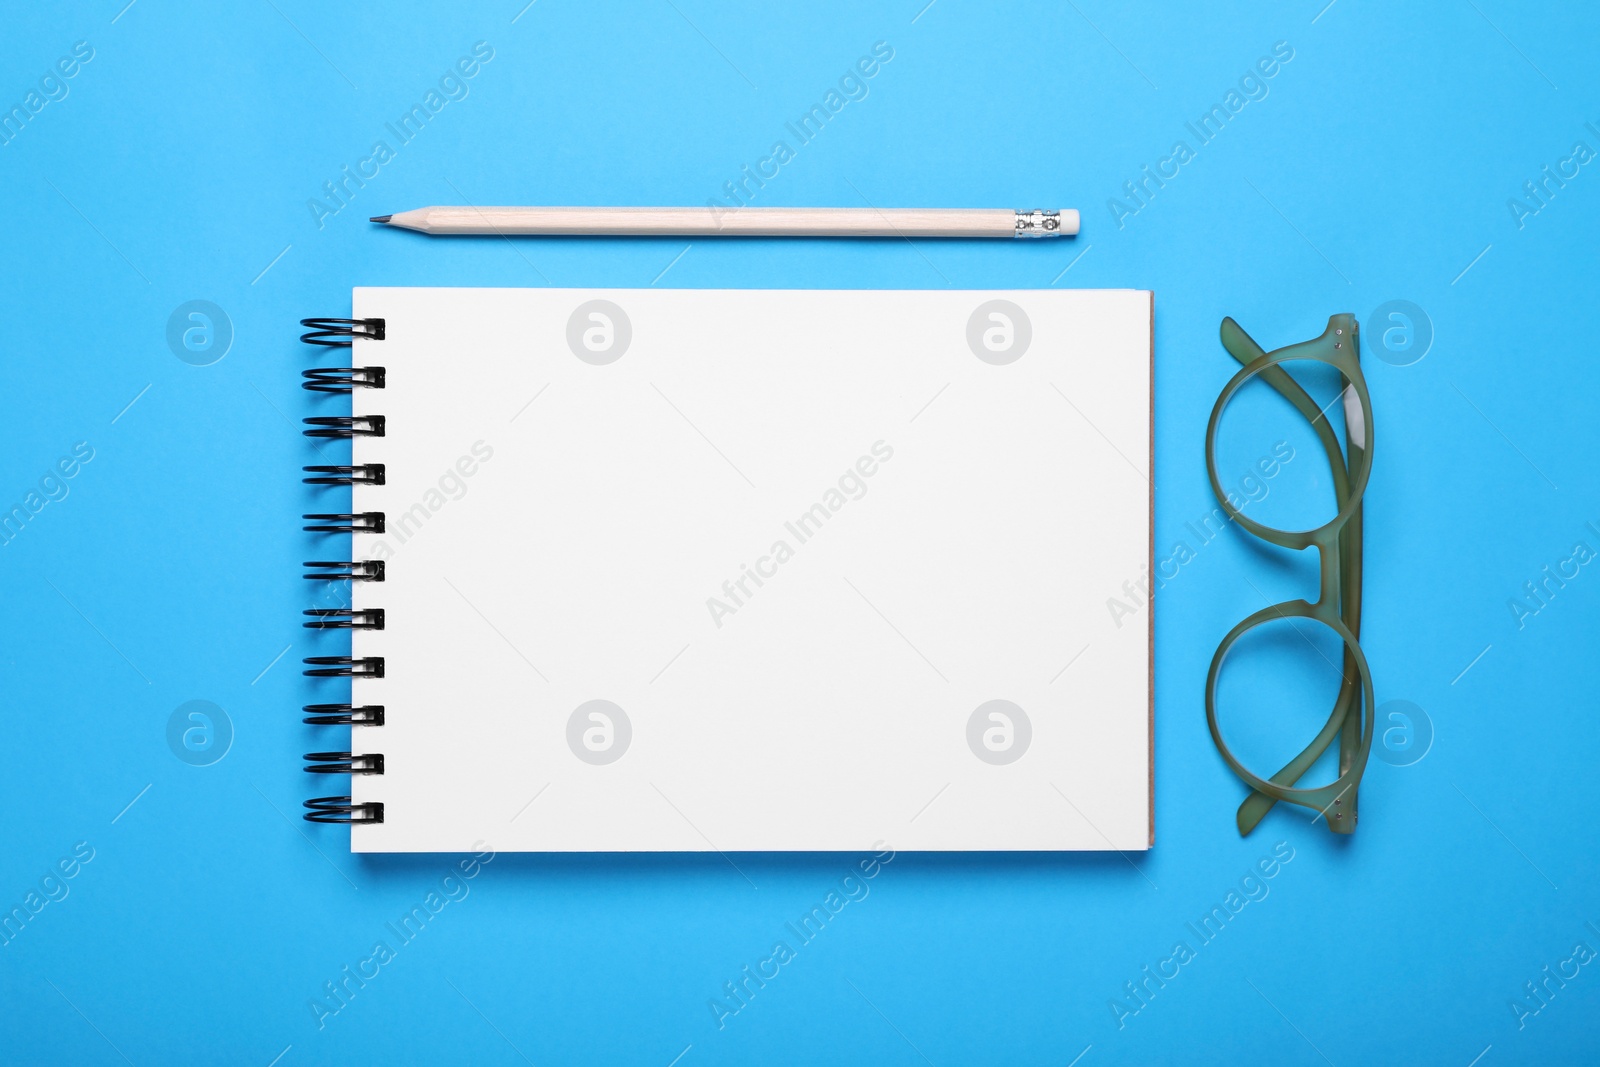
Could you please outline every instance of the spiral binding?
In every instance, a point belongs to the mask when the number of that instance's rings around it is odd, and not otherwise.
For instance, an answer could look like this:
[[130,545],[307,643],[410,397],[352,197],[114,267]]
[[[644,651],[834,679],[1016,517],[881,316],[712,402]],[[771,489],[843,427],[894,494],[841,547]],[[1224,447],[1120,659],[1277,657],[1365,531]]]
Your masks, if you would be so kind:
[[341,580],[381,582],[385,580],[385,567],[383,561],[362,561],[358,562],[336,561],[306,561],[302,564],[309,570],[302,577],[308,580],[319,580],[336,581]]
[[385,719],[385,708],[380,705],[365,705],[358,707],[348,704],[315,704],[304,706],[303,711],[314,713],[303,718],[302,722],[313,725],[368,725],[383,726]]
[[342,465],[338,466],[318,465],[302,467],[303,472],[319,476],[303,478],[302,481],[308,484],[333,486],[370,485],[384,485],[386,478],[385,464],[365,464],[363,465]]
[[384,629],[385,613],[383,609],[309,609],[302,613],[311,618],[303,624],[307,628],[323,629],[378,630]]
[[387,371],[382,367],[358,368],[350,367],[316,368],[302,372],[302,377],[308,379],[301,385],[305,389],[313,391],[346,394],[358,387],[384,388]]
[[311,773],[383,774],[384,758],[382,754],[354,754],[348,751],[341,752],[317,752],[307,753],[303,756],[308,765],[302,770]]
[[385,319],[308,318],[300,320],[300,324],[311,331],[301,335],[302,342],[323,347],[351,347],[355,337],[381,341],[385,339]]
[[310,810],[303,816],[307,821],[323,823],[382,823],[384,819],[384,805],[380,803],[353,804],[351,795],[316,798],[305,802],[304,806]]
[[304,519],[314,520],[313,524],[302,527],[307,532],[330,533],[385,533],[386,523],[385,514],[380,512],[365,512],[363,513],[315,513],[302,515]]
[[[383,341],[386,333],[384,319],[302,318],[302,342],[326,348],[351,348],[356,340]],[[384,389],[387,381],[384,367],[319,367],[302,372],[302,387],[317,394],[349,395],[357,389]],[[348,440],[385,436],[386,418],[381,415],[319,416],[304,419],[304,435],[313,440]],[[383,802],[355,803],[350,795],[313,798],[305,802],[305,820],[320,823],[383,823]],[[352,703],[320,703],[304,705],[304,723],[313,726],[383,726],[384,706]],[[386,483],[383,463],[304,466],[304,483],[315,487],[381,486]],[[305,752],[303,770],[315,774],[384,774],[384,754],[347,751]],[[303,626],[318,630],[383,630],[386,621],[383,608],[346,608],[305,609]],[[384,657],[306,656],[304,675],[315,678],[375,679],[384,677]],[[306,513],[304,531],[320,534],[384,533],[386,520],[384,512]],[[383,582],[385,577],[383,561],[319,560],[305,562],[305,580]]]
[[349,439],[360,436],[369,436],[380,437],[385,436],[385,418],[381,416],[356,416],[352,417],[322,417],[306,418],[302,420],[310,428],[303,431],[306,436],[315,438],[336,439]]

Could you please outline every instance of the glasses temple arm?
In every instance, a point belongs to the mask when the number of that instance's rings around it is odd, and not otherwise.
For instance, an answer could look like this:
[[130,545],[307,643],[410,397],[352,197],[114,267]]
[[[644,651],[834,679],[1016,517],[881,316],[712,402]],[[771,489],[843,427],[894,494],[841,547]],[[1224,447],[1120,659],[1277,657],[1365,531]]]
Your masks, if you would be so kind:
[[[1363,533],[1364,507],[1359,504],[1340,533],[1338,550],[1341,564],[1340,612],[1342,620],[1355,638],[1360,638],[1363,579]],[[1361,741],[1361,717],[1353,710],[1360,705],[1357,695],[1341,731],[1339,768],[1341,776],[1346,772],[1354,759]],[[1350,654],[1346,648],[1344,686],[1356,694],[1356,667]],[[1358,442],[1352,438],[1349,450],[1349,461],[1353,465],[1361,462],[1365,451],[1364,441]],[[1353,830],[1357,815],[1357,794],[1352,790],[1345,813],[1347,821]],[[1376,738],[1367,738],[1369,747]]]
[[[1269,780],[1275,785],[1292,787],[1323,754],[1337,731],[1339,739],[1339,776],[1347,772],[1360,743],[1361,717],[1357,712],[1361,694],[1358,669],[1347,647],[1343,656],[1343,678],[1333,711],[1319,734],[1307,747]],[[1363,549],[1363,512],[1358,508],[1340,533],[1339,548],[1341,570],[1340,615],[1351,634],[1359,640],[1361,613]],[[1241,835],[1248,835],[1277,803],[1275,798],[1253,790],[1237,809],[1236,822]],[[1357,814],[1357,795],[1354,790],[1341,808],[1352,827]],[[1362,449],[1352,446],[1351,462],[1360,462]]]
[[[1353,722],[1359,734],[1360,717],[1352,713],[1359,700],[1360,692],[1357,669],[1347,649],[1344,659],[1344,675],[1336,702],[1330,716],[1315,739],[1269,780],[1277,786],[1292,787],[1325,752],[1337,735],[1340,741],[1340,775],[1346,771],[1356,747],[1357,737],[1346,737]],[[1277,802],[1277,799],[1253,790],[1241,804],[1236,814],[1236,822],[1241,835],[1248,835]],[[1350,797],[1352,811],[1355,800]]]
[[[1349,494],[1349,468],[1346,464],[1344,452],[1322,411],[1306,391],[1279,365],[1262,369],[1258,377],[1291,403],[1307,420],[1323,446],[1329,462],[1338,507],[1342,508]],[[1225,349],[1236,361],[1247,366],[1268,354],[1230,317],[1225,317],[1220,327],[1220,338]],[[1303,343],[1309,346],[1317,341]]]

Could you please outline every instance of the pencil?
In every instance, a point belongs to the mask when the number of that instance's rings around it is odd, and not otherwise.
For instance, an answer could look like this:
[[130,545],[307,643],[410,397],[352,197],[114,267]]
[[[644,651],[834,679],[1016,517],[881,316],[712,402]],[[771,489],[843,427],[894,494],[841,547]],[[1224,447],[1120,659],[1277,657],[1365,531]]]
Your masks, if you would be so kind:
[[484,207],[435,206],[371,218],[374,223],[438,235],[727,236],[1015,238],[1076,235],[1079,228],[1079,211],[1017,211],[1006,209],[700,207]]

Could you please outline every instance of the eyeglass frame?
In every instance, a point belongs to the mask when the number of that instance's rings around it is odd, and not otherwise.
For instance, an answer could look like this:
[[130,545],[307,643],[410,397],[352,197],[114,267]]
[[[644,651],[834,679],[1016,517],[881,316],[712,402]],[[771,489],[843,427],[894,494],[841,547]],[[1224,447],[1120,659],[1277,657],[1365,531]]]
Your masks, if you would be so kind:
[[[1219,328],[1223,347],[1243,366],[1222,389],[1207,424],[1205,451],[1209,481],[1224,511],[1247,532],[1271,544],[1298,551],[1315,546],[1320,554],[1319,594],[1315,604],[1302,599],[1287,601],[1254,612],[1228,632],[1215,651],[1206,682],[1205,701],[1208,726],[1217,750],[1233,772],[1252,789],[1235,816],[1241,836],[1249,834],[1279,800],[1320,811],[1334,833],[1352,834],[1358,819],[1357,789],[1369,758],[1375,723],[1374,692],[1370,669],[1359,644],[1362,562],[1362,505],[1371,470],[1373,450],[1372,402],[1359,363],[1359,325],[1352,314],[1332,315],[1321,337],[1266,352],[1229,316]],[[1217,720],[1216,693],[1221,667],[1229,650],[1244,634],[1273,620],[1305,618],[1320,622],[1339,635],[1345,647],[1340,691],[1329,717],[1313,741],[1268,781],[1246,768],[1225,743]],[[1231,503],[1216,470],[1215,445],[1223,411],[1242,387],[1258,378],[1282,395],[1310,422],[1327,454],[1339,509],[1331,520],[1308,531],[1285,531],[1254,521]],[[1346,414],[1346,443],[1343,449],[1314,400],[1279,364],[1304,359],[1333,366],[1345,380],[1341,394]],[[1339,776],[1327,785],[1305,789],[1291,786],[1324,754],[1336,735],[1340,739]],[[1364,709],[1360,722],[1350,712],[1355,690],[1355,677],[1359,677]]]

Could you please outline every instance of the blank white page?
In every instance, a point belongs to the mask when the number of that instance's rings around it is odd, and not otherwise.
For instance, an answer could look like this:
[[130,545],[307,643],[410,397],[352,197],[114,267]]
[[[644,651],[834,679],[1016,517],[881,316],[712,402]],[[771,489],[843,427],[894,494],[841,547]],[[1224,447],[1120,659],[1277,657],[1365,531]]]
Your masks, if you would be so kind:
[[1106,601],[1145,576],[1151,557],[1151,293],[1140,291],[868,291],[360,288],[353,314],[386,320],[386,340],[356,342],[353,363],[386,368],[385,388],[356,390],[353,413],[385,415],[385,436],[354,441],[355,463],[384,463],[387,484],[354,489],[354,510],[385,513],[385,533],[354,536],[354,559],[384,559],[385,581],[353,584],[356,606],[385,609],[384,629],[353,633],[355,655],[384,658],[384,678],[354,681],[354,703],[383,705],[385,725],[353,728],[352,751],[384,754],[385,773],[352,778],[355,801],[383,803],[384,822],[351,827],[353,851],[506,851],[865,850],[882,841],[899,850],[1144,849],[1153,841],[1150,614],[1114,625]]

